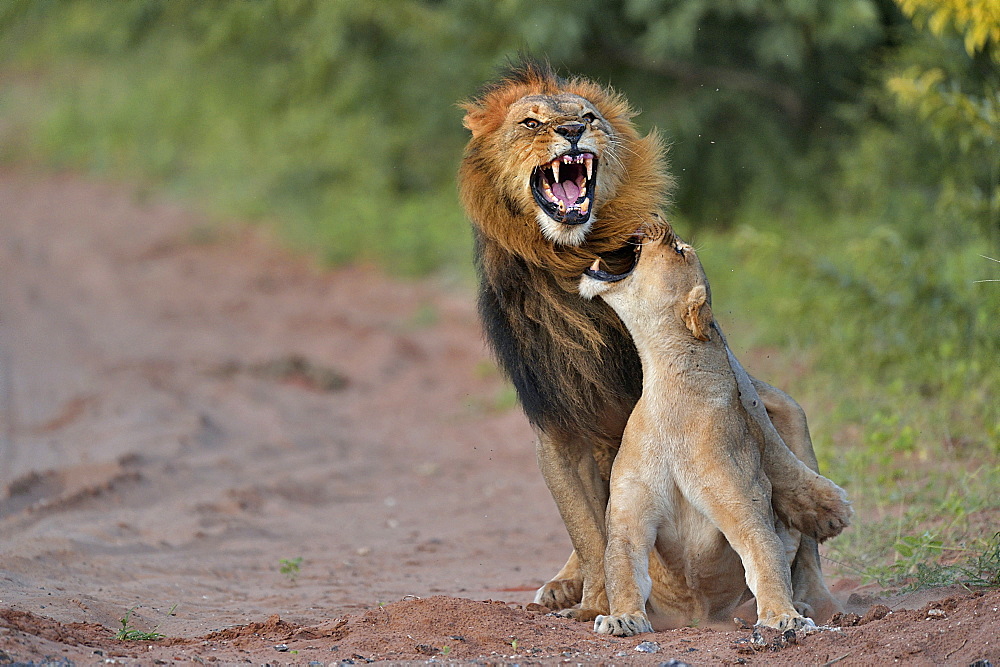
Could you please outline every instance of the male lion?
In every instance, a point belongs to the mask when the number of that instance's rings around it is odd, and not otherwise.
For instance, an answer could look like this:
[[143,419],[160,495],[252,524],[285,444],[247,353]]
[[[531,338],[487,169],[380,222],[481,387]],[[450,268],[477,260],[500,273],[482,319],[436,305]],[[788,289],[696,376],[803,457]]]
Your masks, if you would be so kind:
[[751,381],[730,351],[712,315],[708,282],[694,249],[677,238],[668,226],[659,226],[637,250],[639,260],[624,274],[612,274],[601,269],[599,258],[580,280],[579,292],[586,298],[600,297],[612,307],[627,326],[642,361],[645,386],[629,419],[611,472],[605,567],[610,613],[595,619],[596,632],[625,636],[653,630],[645,610],[652,586],[648,571],[651,550],[672,582],[669,608],[656,609],[679,624],[698,619],[716,623],[731,620],[736,607],[751,596],[756,598],[758,624],[779,629],[816,627],[793,604],[789,560],[799,548],[800,528],[820,540],[838,535],[848,522],[852,511],[841,488],[809,469],[786,447],[767,418]]
[[[578,277],[599,255],[610,270],[622,272],[634,257],[628,237],[666,204],[672,182],[666,171],[663,146],[655,132],[642,138],[630,121],[634,114],[624,98],[585,79],[561,80],[548,66],[525,61],[465,103],[465,126],[472,132],[459,173],[461,200],[473,224],[480,284],[479,309],[487,338],[501,367],[514,385],[521,404],[537,435],[537,461],[569,533],[574,550],[563,569],[537,592],[537,602],[585,621],[609,610],[604,585],[605,514],[611,466],[627,419],[642,390],[641,363],[627,330],[605,302],[584,300],[577,292]],[[791,566],[795,602],[820,621],[839,609],[823,582],[815,539],[804,537]],[[783,392],[754,381],[777,432],[805,431],[805,417],[800,407]],[[803,440],[785,439],[796,455],[814,471],[817,463],[808,436]],[[654,585],[653,599],[670,584]],[[654,560],[651,575],[659,580]]]

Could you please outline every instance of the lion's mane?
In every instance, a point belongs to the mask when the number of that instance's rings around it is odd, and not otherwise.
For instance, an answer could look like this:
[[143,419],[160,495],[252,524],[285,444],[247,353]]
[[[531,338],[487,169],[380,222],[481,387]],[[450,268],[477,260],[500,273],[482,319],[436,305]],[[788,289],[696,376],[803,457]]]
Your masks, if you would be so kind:
[[[654,224],[668,199],[672,182],[667,174],[662,143],[654,132],[642,138],[631,121],[635,114],[623,97],[584,78],[561,79],[547,64],[526,61],[516,65],[462,106],[466,111],[465,124],[474,134],[467,146],[459,174],[461,199],[474,228],[477,269],[480,277],[479,308],[487,338],[501,366],[514,385],[529,421],[548,432],[560,432],[617,447],[628,415],[642,391],[641,365],[632,341],[613,311],[600,300],[584,301],[575,290],[580,276],[598,255],[609,256],[627,246],[631,235],[641,226]],[[507,158],[511,149],[498,137],[511,105],[527,95],[555,95],[568,92],[589,100],[612,126],[615,137],[614,155],[602,160],[601,169],[617,170],[615,194],[595,212],[596,222],[580,246],[559,245],[543,237],[536,221],[536,211],[523,207],[512,193],[526,185],[513,177]]]

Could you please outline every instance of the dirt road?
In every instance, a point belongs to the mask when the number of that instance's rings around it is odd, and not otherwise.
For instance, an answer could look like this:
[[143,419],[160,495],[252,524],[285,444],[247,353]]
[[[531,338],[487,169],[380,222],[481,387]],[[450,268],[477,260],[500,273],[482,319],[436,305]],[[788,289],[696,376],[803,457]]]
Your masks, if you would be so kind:
[[[937,593],[937,603],[911,597],[883,619],[806,637],[781,651],[756,651],[736,642],[749,633],[688,628],[625,640],[597,637],[585,626],[526,608],[533,590],[556,571],[570,551],[564,529],[534,464],[532,434],[485,355],[470,294],[456,287],[393,281],[366,267],[321,271],[277,248],[263,233],[245,228],[220,228],[171,205],[138,201],[125,189],[62,176],[0,171],[0,661],[155,664],[178,660],[301,664],[375,660],[474,660],[490,662],[660,662],[802,664],[883,662],[967,664],[984,658],[1000,664],[1000,594]],[[128,628],[165,635],[157,640],[115,641],[128,609]],[[854,596],[851,608],[861,614],[877,600]],[[636,652],[641,641],[655,642],[656,652]],[[853,583],[839,582],[845,599]]]

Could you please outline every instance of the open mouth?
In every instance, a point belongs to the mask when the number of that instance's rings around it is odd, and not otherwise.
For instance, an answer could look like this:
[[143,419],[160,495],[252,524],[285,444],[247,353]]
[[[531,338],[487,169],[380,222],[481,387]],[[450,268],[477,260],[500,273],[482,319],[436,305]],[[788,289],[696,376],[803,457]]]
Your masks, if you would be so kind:
[[589,268],[585,269],[584,274],[593,279],[604,282],[615,282],[626,278],[631,275],[638,263],[643,246],[649,237],[640,231],[632,235],[628,243],[623,247],[599,256]]
[[573,225],[586,223],[589,219],[595,191],[598,159],[590,152],[571,151],[545,164],[535,167],[531,177],[531,188],[535,201],[548,216],[559,223]]

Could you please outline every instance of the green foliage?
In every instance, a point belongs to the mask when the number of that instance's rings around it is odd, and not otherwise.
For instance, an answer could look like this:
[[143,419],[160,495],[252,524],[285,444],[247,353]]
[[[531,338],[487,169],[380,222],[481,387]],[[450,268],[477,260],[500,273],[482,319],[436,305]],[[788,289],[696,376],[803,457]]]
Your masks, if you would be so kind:
[[134,606],[128,609],[120,620],[121,627],[114,638],[119,641],[156,641],[166,636],[156,631],[146,632],[138,630],[131,625],[130,616],[136,607]]
[[837,131],[836,105],[857,95],[866,60],[884,37],[873,0],[813,4],[783,0],[624,2],[587,1],[471,3],[460,0],[397,0],[375,3],[312,0],[205,3],[195,0],[134,0],[125,4],[88,0],[61,3],[11,0],[0,15],[0,56],[27,72],[43,71],[52,96],[40,121],[45,151],[69,166],[147,177],[209,200],[224,214],[278,216],[293,224],[291,235],[305,247],[316,247],[331,260],[395,257],[404,271],[426,271],[454,263],[469,242],[442,244],[467,233],[454,203],[453,175],[465,136],[455,102],[470,95],[519,49],[548,58],[567,69],[615,82],[646,112],[641,122],[667,129],[680,182],[679,203],[708,220],[730,221],[735,206],[753,188],[777,192],[806,165],[805,152]]
[[894,546],[897,558],[890,565],[872,567],[865,571],[866,579],[878,581],[880,585],[897,589],[903,593],[929,588],[959,584],[968,588],[977,587],[1000,587],[1000,533],[996,533],[976,550],[967,549],[964,556],[948,564],[938,562],[945,549],[944,542],[928,532],[902,537]]
[[280,559],[279,564],[280,565],[279,569],[280,573],[286,576],[290,581],[294,583],[300,571],[303,558],[300,557],[289,559]]

